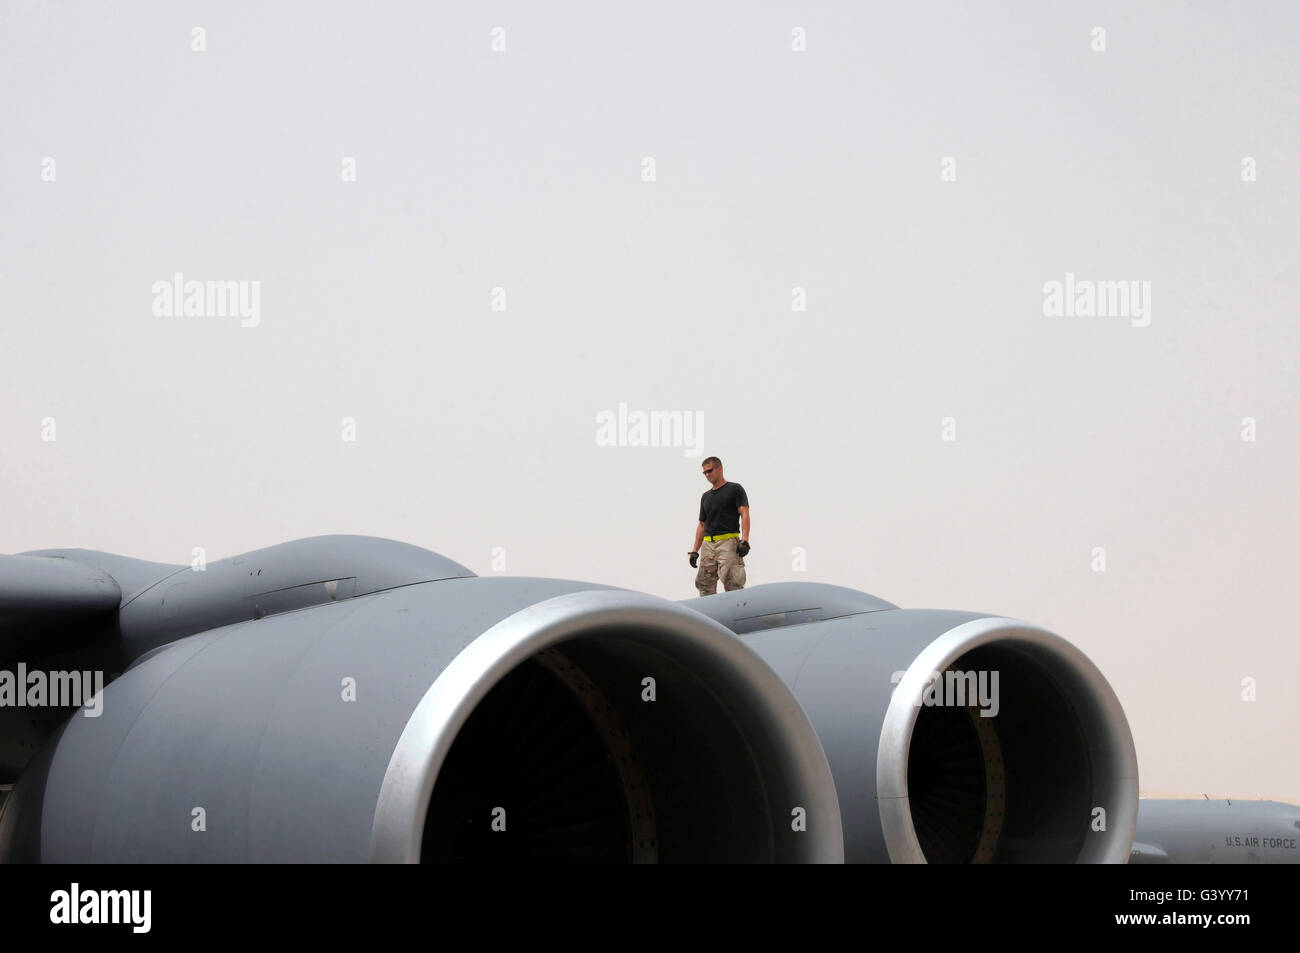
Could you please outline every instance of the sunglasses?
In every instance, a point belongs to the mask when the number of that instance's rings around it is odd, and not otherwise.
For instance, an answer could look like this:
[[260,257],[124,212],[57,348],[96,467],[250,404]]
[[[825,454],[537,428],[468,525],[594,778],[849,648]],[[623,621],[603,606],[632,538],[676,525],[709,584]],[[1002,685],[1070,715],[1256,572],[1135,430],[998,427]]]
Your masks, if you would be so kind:
[[715,468],[712,468],[712,467],[707,469],[703,470],[703,474],[707,476],[708,475],[712,473]]

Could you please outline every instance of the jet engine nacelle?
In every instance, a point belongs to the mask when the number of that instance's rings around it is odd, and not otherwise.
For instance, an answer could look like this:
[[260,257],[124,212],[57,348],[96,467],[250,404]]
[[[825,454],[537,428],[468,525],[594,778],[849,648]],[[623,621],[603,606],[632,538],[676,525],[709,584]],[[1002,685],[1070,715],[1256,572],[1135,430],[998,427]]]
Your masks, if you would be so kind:
[[1126,862],[1137,822],[1138,784],[1135,748],[1123,710],[1105,678],[1085,655],[1064,639],[1027,623],[983,613],[902,609],[876,597],[842,587],[808,583],[775,583],[681,602],[734,631],[781,675],[815,725],[833,770],[842,814],[847,862]]
[[[840,814],[829,767],[811,723],[771,668],[718,623],[664,599],[585,583],[533,578],[480,578],[428,551],[365,537],[322,537],[274,547],[203,568],[158,567],[146,584],[117,558],[124,606],[93,638],[113,639],[130,664],[101,692],[98,717],[72,713],[26,768],[0,815],[0,850],[8,860],[49,862],[838,861],[844,856]],[[9,556],[11,602],[22,609],[22,562]],[[41,572],[42,600],[27,600],[35,613],[48,600],[50,572]],[[77,550],[77,559],[94,564],[96,555]]]

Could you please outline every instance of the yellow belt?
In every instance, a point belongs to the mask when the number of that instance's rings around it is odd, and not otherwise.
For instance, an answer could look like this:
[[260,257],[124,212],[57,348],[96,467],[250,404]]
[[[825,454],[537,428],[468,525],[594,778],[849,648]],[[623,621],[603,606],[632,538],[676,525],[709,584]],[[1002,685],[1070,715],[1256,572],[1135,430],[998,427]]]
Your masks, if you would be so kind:
[[718,541],[739,536],[738,532],[731,533],[713,536],[707,536],[703,537],[704,542]]

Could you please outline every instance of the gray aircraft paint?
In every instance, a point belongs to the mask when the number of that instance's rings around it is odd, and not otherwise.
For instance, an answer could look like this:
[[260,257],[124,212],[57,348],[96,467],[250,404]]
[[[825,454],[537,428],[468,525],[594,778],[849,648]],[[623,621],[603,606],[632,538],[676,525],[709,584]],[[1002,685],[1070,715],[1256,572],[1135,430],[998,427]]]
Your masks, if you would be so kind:
[[[52,860],[418,860],[418,820],[441,760],[464,719],[504,670],[548,644],[562,644],[607,686],[653,669],[666,689],[655,709],[624,705],[629,729],[650,738],[645,712],[652,710],[704,737],[696,750],[681,729],[661,751],[718,783],[693,795],[723,791],[728,771],[742,778],[769,771],[768,784],[740,785],[746,805],[727,842],[710,845],[698,811],[679,823],[704,852],[722,846],[749,858],[926,861],[907,788],[919,708],[906,702],[925,675],[973,658],[1007,665],[1015,677],[1001,683],[1013,705],[996,716],[1015,810],[986,810],[979,849],[991,859],[1111,861],[1128,858],[1136,816],[1136,764],[1124,714],[1101,674],[1068,642],[1029,624],[986,613],[906,609],[849,588],[811,584],[774,584],[676,604],[623,590],[574,581],[499,577],[483,579],[446,557],[389,540],[341,536],[296,541],[197,567],[152,563],[86,550],[45,550],[3,559],[3,657],[58,634],[59,658],[88,654],[119,660],[124,673],[106,689],[103,718],[64,720],[29,766],[0,817],[0,843],[12,858]],[[806,812],[816,837],[788,839],[778,823],[783,803]],[[1024,698],[1064,715],[1033,725]],[[209,826],[201,837],[190,830],[190,807],[204,807]],[[359,701],[339,704],[339,678],[354,679]],[[1098,807],[1105,810],[1105,829],[1090,830],[1087,822]],[[742,712],[734,730],[720,727],[723,711]],[[1074,741],[1051,744],[1056,729]],[[753,764],[735,752],[753,748]]]
[[1137,829],[1130,862],[1137,864],[1161,863],[1178,864],[1271,864],[1300,863],[1300,806],[1283,802],[1233,799],[1162,799],[1144,798],[1139,801]]
[[[64,595],[93,616],[59,651],[103,652],[125,661],[123,674],[105,688],[101,718],[66,718],[29,763],[0,813],[0,853],[8,860],[58,862],[419,861],[425,812],[441,766],[465,722],[500,679],[544,651],[584,674],[565,683],[572,692],[596,692],[645,771],[622,775],[645,785],[637,803],[652,806],[656,824],[653,857],[667,860],[840,861],[844,844],[833,780],[819,741],[801,708],[768,666],[724,628],[706,617],[656,597],[580,581],[475,576],[463,566],[417,547],[369,537],[334,536],[295,541],[194,569],[145,563],[83,550],[48,550],[7,559],[1,579],[16,641],[0,644],[7,655]],[[640,692],[648,672],[658,680],[658,699],[645,705]]]
[[[905,610],[877,597],[842,587],[811,583],[772,583],[681,602],[729,627],[777,671],[807,711],[817,729],[834,772],[843,813],[847,862],[919,862],[928,859],[918,840],[908,788],[912,735],[920,715],[904,695],[930,672],[946,671],[963,658],[999,658],[1018,671],[1016,678],[1002,680],[1003,695],[1033,694],[1059,712],[1058,725],[1041,724],[1034,706],[1015,706],[997,719],[1003,752],[1016,758],[1004,819],[990,797],[980,843],[1001,822],[1001,836],[988,836],[986,855],[1002,860],[1040,861],[1123,862],[1129,854],[1136,821],[1137,763],[1131,734],[1120,704],[1096,666],[1064,639],[1028,624],[985,613],[942,610]],[[1057,729],[1079,740],[1068,756],[1051,735]],[[1105,809],[1106,830],[1093,830],[1088,821],[1097,808]]]

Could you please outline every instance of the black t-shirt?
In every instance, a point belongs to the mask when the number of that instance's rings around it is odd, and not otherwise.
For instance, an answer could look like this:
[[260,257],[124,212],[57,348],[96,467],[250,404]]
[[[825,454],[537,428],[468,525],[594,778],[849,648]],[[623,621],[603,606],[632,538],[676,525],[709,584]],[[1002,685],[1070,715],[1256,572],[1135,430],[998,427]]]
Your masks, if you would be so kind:
[[749,505],[746,493],[740,484],[729,481],[718,488],[703,492],[701,501],[699,521],[705,523],[705,536],[711,536],[739,532],[740,524],[738,507]]

